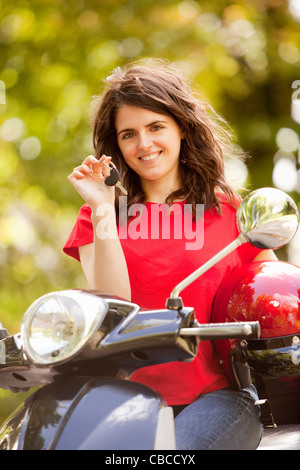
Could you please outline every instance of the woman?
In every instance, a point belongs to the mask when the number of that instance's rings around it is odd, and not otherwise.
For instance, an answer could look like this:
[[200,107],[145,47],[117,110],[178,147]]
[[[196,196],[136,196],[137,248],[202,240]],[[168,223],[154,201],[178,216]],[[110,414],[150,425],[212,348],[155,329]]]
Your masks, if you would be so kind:
[[[123,70],[119,68],[109,77],[106,90],[97,104],[94,125],[94,139],[95,155],[87,157],[69,176],[69,180],[85,201],[71,234],[64,248],[66,253],[80,260],[90,288],[117,295],[149,308],[161,308],[175,285],[237,237],[235,214],[239,198],[224,177],[224,162],[227,157],[236,155],[230,133],[224,129],[224,122],[203,101],[196,98],[187,83],[172,66],[162,61],[150,61],[136,64]],[[131,379],[145,384],[161,393],[177,415],[175,420],[177,448],[184,449],[252,449],[257,447],[261,434],[258,407],[254,406],[255,393],[252,389],[245,391],[236,390],[225,375],[212,343],[204,340],[199,346],[197,357],[190,363],[177,362],[142,368],[133,374]],[[258,260],[276,258],[272,252],[260,250],[245,244],[229,255],[181,293],[184,304],[195,308],[199,323],[209,323],[212,302],[219,285],[232,270],[244,264]],[[110,172],[111,159],[119,170],[121,182],[128,192],[126,203],[130,215],[121,236],[123,214],[118,209],[124,205],[118,190],[103,183]],[[183,225],[190,223],[195,235],[201,226],[205,234],[202,243],[186,247],[191,238],[183,229],[174,235],[176,207],[182,215],[186,206],[192,209],[189,218],[184,218]],[[152,219],[156,209],[161,207],[173,209],[161,212],[159,218]],[[172,229],[167,237],[163,236],[164,224],[170,224]],[[137,214],[130,209],[142,205],[146,211]],[[204,218],[199,216],[199,205],[204,208]],[[135,233],[130,226],[131,221],[136,221]]]

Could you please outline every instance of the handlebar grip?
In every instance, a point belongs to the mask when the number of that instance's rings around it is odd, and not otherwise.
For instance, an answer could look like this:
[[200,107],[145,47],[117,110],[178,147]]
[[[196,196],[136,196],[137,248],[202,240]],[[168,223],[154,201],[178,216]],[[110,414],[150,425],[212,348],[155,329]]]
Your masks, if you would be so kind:
[[185,336],[197,336],[201,340],[209,340],[232,339],[238,338],[239,339],[256,339],[260,337],[260,325],[258,321],[252,322],[234,322],[218,323],[200,324],[196,321],[195,326],[188,328],[182,328],[179,333],[180,335]]

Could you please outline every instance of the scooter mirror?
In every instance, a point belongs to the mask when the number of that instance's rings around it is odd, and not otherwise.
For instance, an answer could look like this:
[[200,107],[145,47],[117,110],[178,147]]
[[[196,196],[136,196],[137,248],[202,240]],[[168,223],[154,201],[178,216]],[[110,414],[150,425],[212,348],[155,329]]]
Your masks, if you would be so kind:
[[297,230],[299,222],[299,216],[296,204],[290,196],[282,191],[274,188],[262,188],[252,192],[246,196],[237,211],[237,225],[240,233],[244,235],[249,243],[257,247],[265,249],[276,249],[280,248],[289,242],[293,237]]
[[265,249],[277,249],[288,243],[293,237],[297,230],[299,222],[299,215],[297,207],[292,198],[284,192],[278,189],[272,188],[261,188],[250,193],[246,196],[237,211],[237,224],[240,234],[236,239],[207,262],[192,273],[175,287],[167,300],[166,304],[167,308],[172,308],[179,309],[183,307],[182,299],[179,296],[180,292],[193,282],[218,262],[242,244],[248,242],[257,247]]

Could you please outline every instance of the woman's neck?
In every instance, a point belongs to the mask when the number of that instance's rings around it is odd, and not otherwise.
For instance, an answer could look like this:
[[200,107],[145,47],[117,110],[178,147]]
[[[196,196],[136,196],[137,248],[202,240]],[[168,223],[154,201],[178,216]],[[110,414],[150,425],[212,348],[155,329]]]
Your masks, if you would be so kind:
[[147,180],[142,182],[142,186],[145,196],[146,202],[152,202],[161,204],[165,202],[166,198],[173,192],[179,189],[181,187],[177,183],[173,182],[173,184],[166,185],[152,180]]
[[170,187],[170,188],[163,186],[165,187],[158,187],[157,185],[153,185],[151,181],[151,183],[148,187],[148,185],[143,185],[143,189],[145,194],[145,198],[146,202],[155,202],[159,204],[163,204],[166,200],[167,197],[172,193],[178,189],[179,188],[174,188]]

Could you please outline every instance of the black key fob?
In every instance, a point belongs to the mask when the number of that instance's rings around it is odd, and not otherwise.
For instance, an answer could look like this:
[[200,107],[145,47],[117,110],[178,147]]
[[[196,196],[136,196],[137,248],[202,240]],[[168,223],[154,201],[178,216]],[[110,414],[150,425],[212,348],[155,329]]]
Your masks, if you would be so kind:
[[119,180],[120,176],[118,170],[114,167],[115,168],[111,168],[111,170],[110,174],[105,180],[105,184],[109,186],[114,186]]

